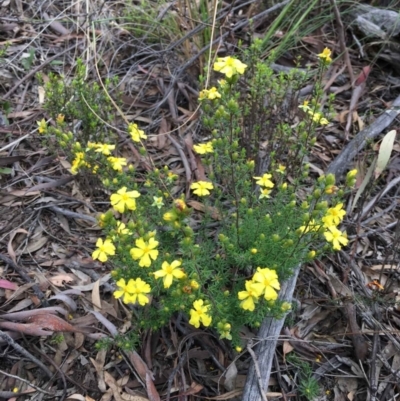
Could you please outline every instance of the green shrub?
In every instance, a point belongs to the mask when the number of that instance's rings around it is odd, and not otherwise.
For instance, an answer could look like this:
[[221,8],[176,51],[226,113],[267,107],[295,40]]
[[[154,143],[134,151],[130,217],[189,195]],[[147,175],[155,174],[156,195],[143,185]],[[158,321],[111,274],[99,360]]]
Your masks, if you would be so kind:
[[[111,209],[100,217],[99,223],[103,228],[103,236],[98,239],[92,258],[105,262],[110,259],[115,267],[112,274],[117,286],[114,296],[125,303],[136,305],[138,327],[156,329],[167,324],[173,315],[181,312],[194,327],[213,327],[221,337],[233,341],[233,345],[240,349],[239,329],[243,324],[258,328],[266,315],[281,319],[290,309],[290,304],[278,300],[279,285],[290,276],[297,265],[333,249],[339,249],[349,241],[337,227],[344,217],[341,200],[345,190],[336,187],[333,175],[321,176],[315,183],[310,179],[307,156],[316,139],[316,132],[329,123],[319,106],[321,90],[317,84],[312,98],[301,105],[301,116],[295,92],[307,78],[296,73],[275,75],[266,62],[260,62],[260,43],[256,42],[244,55],[245,64],[232,57],[219,58],[213,66],[221,78],[217,86],[204,89],[199,98],[203,114],[204,135],[208,137],[207,141],[193,146],[194,157],[202,168],[195,172],[196,178],[179,194],[178,176],[166,166],[142,171],[117,155],[115,146],[101,120],[96,119],[99,109],[92,113],[100,95],[94,85],[90,91],[80,75],[68,87],[52,78],[47,91],[53,114],[59,110],[65,112],[65,118],[59,117],[52,129],[41,121],[39,130],[46,136],[54,134],[63,147],[73,151],[71,173],[88,172],[97,176],[110,193]],[[128,134],[149,167],[154,165],[146,146],[147,135],[136,123],[127,126]],[[78,99],[83,98],[82,129],[75,136],[70,132],[66,120],[79,119],[77,106],[69,104],[69,90]],[[319,57],[321,71],[330,61],[330,52],[326,49]],[[356,172],[350,171],[346,184],[352,186]]]

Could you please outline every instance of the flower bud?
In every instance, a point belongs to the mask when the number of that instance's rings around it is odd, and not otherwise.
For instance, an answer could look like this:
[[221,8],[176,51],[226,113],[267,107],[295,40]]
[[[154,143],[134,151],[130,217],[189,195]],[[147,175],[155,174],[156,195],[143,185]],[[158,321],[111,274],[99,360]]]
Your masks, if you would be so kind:
[[334,185],[335,183],[335,175],[331,173],[326,176],[326,181],[325,179],[326,185],[330,186],[328,185]]
[[317,203],[315,207],[316,210],[324,210],[328,208],[328,202],[326,201],[321,201]]
[[311,260],[315,258],[316,254],[317,253],[313,250],[312,250],[308,252],[307,257],[310,261]]
[[321,190],[319,189],[315,189],[313,192],[313,196],[316,200],[317,199],[321,197]]
[[308,209],[309,207],[309,203],[307,201],[303,201],[301,205],[301,208],[304,209]]

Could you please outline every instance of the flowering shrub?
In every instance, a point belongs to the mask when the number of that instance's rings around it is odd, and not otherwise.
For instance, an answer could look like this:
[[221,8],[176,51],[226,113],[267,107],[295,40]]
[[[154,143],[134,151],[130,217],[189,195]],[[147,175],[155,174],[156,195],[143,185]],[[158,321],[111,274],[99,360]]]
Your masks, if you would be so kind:
[[[114,143],[104,141],[80,143],[67,128],[65,120],[58,117],[55,128],[49,128],[43,120],[37,124],[42,134],[54,134],[66,149],[72,148],[71,173],[86,172],[99,176],[110,193],[110,209],[98,218],[104,234],[97,241],[92,257],[102,262],[112,261],[115,268],[112,273],[116,283],[115,298],[137,307],[138,326],[155,329],[166,324],[174,314],[181,313],[193,327],[213,327],[221,338],[231,340],[239,350],[239,330],[244,323],[257,328],[266,315],[281,318],[290,308],[290,304],[278,300],[281,284],[298,264],[347,245],[346,234],[338,229],[345,215],[341,199],[345,191],[335,186],[334,176],[322,176],[315,182],[309,178],[306,156],[316,139],[316,133],[329,123],[317,104],[320,94],[317,84],[314,97],[300,106],[305,115],[299,120],[296,106],[291,116],[272,115],[286,101],[287,90],[301,84],[305,78],[297,76],[274,76],[266,63],[261,63],[256,42],[246,54],[246,64],[232,57],[218,58],[214,65],[215,72],[224,76],[217,86],[201,91],[199,98],[203,111],[204,131],[211,138],[187,150],[197,154],[207,173],[188,184],[190,196],[177,193],[178,176],[166,166],[143,171],[131,165],[127,159],[118,156]],[[127,133],[142,155],[150,160],[146,147],[147,134],[134,123],[127,125]],[[326,50],[319,55],[322,69],[331,59]],[[346,186],[354,185],[356,171],[352,170],[347,176]],[[289,102],[299,102],[294,97]]]

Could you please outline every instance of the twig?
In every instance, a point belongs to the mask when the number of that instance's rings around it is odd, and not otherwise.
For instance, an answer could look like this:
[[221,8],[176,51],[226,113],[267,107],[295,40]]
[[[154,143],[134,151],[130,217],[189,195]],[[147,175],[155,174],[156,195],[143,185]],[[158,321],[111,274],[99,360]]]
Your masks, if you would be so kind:
[[0,330],[0,337],[4,340],[18,352],[23,355],[27,358],[29,359],[43,370],[46,375],[51,379],[53,376],[53,374],[44,364],[14,341],[8,334]]
[[63,392],[59,400],[59,401],[63,401],[66,397],[67,389],[66,377],[72,383],[83,390],[84,390],[84,388],[73,380],[67,376],[65,374],[62,370],[50,357],[45,354],[33,344],[34,349],[46,359],[55,369],[60,375],[63,383]]
[[74,44],[74,45],[67,48],[53,56],[44,61],[43,63],[32,70],[27,74],[2,97],[3,100],[5,100],[19,88],[23,82],[24,82],[34,75],[48,64],[62,55],[68,52],[76,47],[79,43]]
[[25,383],[27,384],[38,391],[43,393],[54,397],[56,395],[43,389],[33,384],[27,380],[15,375],[13,375],[2,370],[0,370],[0,374],[2,374],[8,377],[10,377]]
[[354,76],[352,68],[351,62],[348,51],[345,41],[345,37],[344,33],[345,31],[344,27],[339,10],[336,3],[336,0],[330,0],[331,4],[333,8],[337,23],[338,27],[339,42],[340,44],[341,51],[348,69],[351,84],[353,87],[354,81]]
[[367,142],[376,137],[386,128],[387,128],[400,113],[400,95],[393,101],[391,109],[387,110],[380,116],[367,128],[359,132],[347,145],[339,155],[328,167],[326,174],[332,173],[335,174],[337,179],[341,177],[341,176],[349,166],[355,156],[365,147]]
[[186,180],[188,184],[191,182],[191,170],[189,164],[180,144],[169,134],[167,134],[168,139],[169,139],[178,152],[181,158],[182,162],[183,163],[186,175]]
[[257,358],[252,348],[253,345],[250,340],[247,345],[247,349],[252,358],[257,378],[260,394],[263,400],[264,401],[268,401],[266,396],[265,394],[267,390],[268,389],[263,389],[263,387],[261,379],[261,374]]
[[[11,259],[0,253],[0,260],[2,260],[13,268],[27,283],[32,283],[32,281],[28,274]],[[47,307],[48,306],[49,306],[44,294],[43,293],[40,289],[37,283],[33,284],[32,288],[36,296],[41,300],[43,305]]]
[[[224,33],[219,37],[214,40],[208,44],[200,50],[183,65],[175,74],[171,80],[169,85],[165,93],[164,98],[159,101],[156,105],[150,107],[150,110],[158,110],[165,102],[168,98],[173,88],[178,81],[182,73],[189,67],[202,55],[211,47],[219,43],[226,37],[232,33],[230,32],[235,32],[245,27],[250,24],[250,20],[246,18],[246,20],[238,22],[231,30]],[[267,16],[288,4],[290,0],[285,0],[270,8],[252,17],[251,22],[254,23],[260,19]],[[166,52],[173,49],[187,38],[189,34],[192,36],[197,27],[202,27],[199,24],[196,28],[183,38],[174,43],[171,47],[166,50]]]
[[57,213],[63,214],[64,215],[68,217],[80,219],[89,221],[94,223],[98,223],[97,219],[94,218],[94,217],[86,215],[79,213],[74,212],[64,209],[60,208],[56,206],[48,206],[45,208],[47,208]]
[[[257,346],[256,352],[258,357],[258,362],[262,369],[261,381],[264,386],[268,386],[271,373],[272,364],[277,342],[281,332],[284,322],[284,318],[279,320],[271,318],[265,318],[257,336],[263,340]],[[260,401],[260,396],[258,388],[258,381],[256,369],[254,364],[250,364],[250,366],[243,392],[242,399],[248,401]],[[279,297],[280,300],[285,301],[291,301],[293,293],[297,280],[301,265],[299,265],[294,268],[293,275],[282,285]]]
[[[370,381],[371,401],[376,401],[376,396],[378,389],[378,387],[376,381],[376,363],[372,363],[370,369]],[[371,361],[376,361],[378,350],[379,333],[376,329],[373,336],[372,350],[371,357]],[[375,315],[377,312],[376,304],[375,303],[373,307],[374,313]]]

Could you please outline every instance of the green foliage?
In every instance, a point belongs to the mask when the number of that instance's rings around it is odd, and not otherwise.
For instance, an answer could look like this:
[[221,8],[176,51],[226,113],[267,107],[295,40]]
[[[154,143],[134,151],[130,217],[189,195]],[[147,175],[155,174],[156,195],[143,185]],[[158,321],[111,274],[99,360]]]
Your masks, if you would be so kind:
[[95,345],[96,350],[100,351],[101,350],[108,350],[113,346],[115,342],[114,339],[107,337],[106,337],[97,341]]
[[307,399],[309,401],[313,401],[320,395],[321,391],[317,379],[313,377],[313,373],[312,368],[310,364],[301,360],[297,355],[293,354],[289,354],[286,358],[288,363],[294,365],[297,371],[299,379],[298,390],[300,395]]
[[124,28],[130,32],[134,38],[142,40],[149,44],[166,41],[170,42],[177,39],[177,34],[179,31],[178,23],[172,12],[165,12],[169,7],[168,1],[146,1],[144,0],[139,3],[130,0],[125,2],[125,6],[122,14],[119,19]]
[[23,66],[25,70],[30,70],[30,69],[32,66],[34,60],[35,50],[32,48],[31,47],[28,51],[28,55],[27,53],[22,59],[21,57],[21,63]]
[[[204,135],[209,136],[209,141],[192,147],[199,156],[205,173],[191,183],[186,196],[177,184],[178,177],[168,167],[156,168],[146,146],[147,135],[135,124],[129,124],[127,130],[150,169],[142,169],[129,165],[125,158],[117,156],[114,139],[106,136],[102,122],[92,110],[103,94],[94,84],[90,89],[85,85],[82,64],[78,65],[76,78],[68,85],[52,77],[47,90],[53,102],[46,104],[54,117],[61,110],[66,117],[57,117],[55,129],[48,127],[45,121],[38,122],[38,130],[48,138],[53,132],[64,148],[71,149],[73,156],[71,173],[89,172],[99,178],[110,193],[111,209],[100,217],[104,237],[98,239],[92,257],[103,262],[111,259],[115,268],[112,273],[117,285],[114,296],[125,303],[136,305],[137,328],[156,329],[168,324],[172,317],[187,318],[194,327],[212,326],[222,339],[232,340],[234,347],[240,344],[239,332],[242,325],[258,327],[267,315],[281,320],[290,309],[290,304],[278,300],[279,283],[289,278],[296,266],[325,252],[347,244],[347,238],[337,227],[345,214],[339,201],[343,190],[336,187],[334,176],[321,177],[313,184],[308,176],[307,155],[316,139],[316,131],[328,123],[319,106],[320,89],[317,84],[313,98],[302,105],[303,115],[299,119],[298,102],[293,93],[304,83],[305,77],[296,73],[275,75],[266,63],[260,62],[261,42],[256,42],[244,55],[245,64],[231,57],[218,59],[213,68],[227,76],[215,87],[203,90],[199,98],[203,112]],[[135,346],[137,338],[125,335],[116,345],[128,349]],[[70,121],[84,120],[81,129],[74,134],[69,131]],[[326,48],[320,68],[324,68],[331,52]],[[76,104],[89,105],[84,116]],[[354,182],[354,172],[348,178],[348,186]],[[74,104],[67,99],[74,97]]]
[[139,336],[137,332],[131,332],[122,335],[118,335],[113,338],[107,337],[101,339],[97,341],[95,346],[98,351],[103,350],[108,350],[113,347],[116,347],[122,350],[129,351],[137,349],[139,342]]
[[50,341],[50,343],[56,345],[61,344],[64,340],[64,335],[60,333],[53,335]]
[[[85,144],[94,139],[101,141],[116,141],[116,136],[112,133],[107,124],[114,124],[114,109],[110,98],[100,85],[95,82],[86,82],[86,67],[82,61],[78,58],[74,77],[70,79],[54,74],[49,74],[49,81],[45,84],[46,96],[44,108],[55,121],[60,114],[66,117],[65,121],[70,123],[73,133],[65,130],[65,124],[59,124],[58,130],[54,130],[49,133],[48,137],[52,134],[56,136],[59,143],[64,149],[66,141],[63,135],[68,134],[73,135],[74,141],[80,141]],[[115,80],[106,79],[105,84],[106,90],[111,91],[116,84]]]

